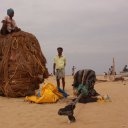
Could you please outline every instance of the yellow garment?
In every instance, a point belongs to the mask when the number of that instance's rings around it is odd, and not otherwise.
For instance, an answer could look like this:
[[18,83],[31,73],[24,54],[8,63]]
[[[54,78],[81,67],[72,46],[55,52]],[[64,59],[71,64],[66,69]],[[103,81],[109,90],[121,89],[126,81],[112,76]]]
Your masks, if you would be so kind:
[[63,56],[59,57],[57,54],[54,59],[54,62],[56,66],[56,69],[64,69],[66,64],[66,58]]
[[56,101],[63,97],[63,95],[58,91],[59,90],[55,87],[56,86],[51,83],[45,83],[42,87],[41,91],[40,92],[41,97],[40,95],[40,97],[36,96],[26,96],[26,100],[29,101],[31,101],[37,103],[53,103],[58,102]]

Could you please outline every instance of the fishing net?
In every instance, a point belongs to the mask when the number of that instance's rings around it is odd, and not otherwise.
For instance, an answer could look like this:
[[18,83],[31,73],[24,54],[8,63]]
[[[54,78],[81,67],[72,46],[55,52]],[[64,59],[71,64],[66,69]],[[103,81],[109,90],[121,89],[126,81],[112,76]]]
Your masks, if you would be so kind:
[[43,81],[43,79],[47,78],[48,76],[48,72],[46,66],[46,60],[42,52],[38,41],[35,36],[29,33],[21,31],[10,34],[6,35],[7,36],[0,35],[0,90],[5,96],[10,97],[20,97],[24,96],[31,95],[35,92],[35,90],[39,88],[39,83]]

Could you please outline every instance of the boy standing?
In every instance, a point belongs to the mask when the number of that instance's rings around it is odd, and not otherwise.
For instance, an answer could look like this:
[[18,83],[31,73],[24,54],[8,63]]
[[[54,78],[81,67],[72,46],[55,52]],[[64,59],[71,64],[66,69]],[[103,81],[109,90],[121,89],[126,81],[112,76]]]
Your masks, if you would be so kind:
[[57,87],[59,88],[60,86],[60,79],[62,79],[62,81],[63,91],[65,88],[65,70],[66,62],[66,58],[62,55],[63,49],[62,47],[58,47],[57,49],[58,55],[56,55],[54,59],[53,70],[53,74],[55,75],[56,74]]

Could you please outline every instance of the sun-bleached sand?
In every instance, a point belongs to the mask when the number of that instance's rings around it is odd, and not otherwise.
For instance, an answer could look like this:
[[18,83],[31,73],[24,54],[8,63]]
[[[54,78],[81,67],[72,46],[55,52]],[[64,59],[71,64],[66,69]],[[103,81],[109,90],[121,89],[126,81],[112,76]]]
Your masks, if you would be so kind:
[[[68,99],[59,101],[57,103],[49,104],[38,104],[26,102],[25,103],[24,98],[14,98],[0,97],[0,128],[128,128],[128,82],[124,85],[121,81],[115,82],[100,82],[96,83],[95,87],[98,92],[102,95],[104,95],[108,94],[111,98],[112,102],[96,102],[83,104],[79,103],[76,106],[75,112],[76,122],[74,123],[69,124],[66,116],[59,116],[57,113],[59,108],[61,108],[65,106],[71,99],[72,96],[73,98],[72,91],[72,87],[71,85],[73,80],[72,76],[66,76],[66,90],[70,95]],[[49,77],[46,81],[56,84],[55,77]]]

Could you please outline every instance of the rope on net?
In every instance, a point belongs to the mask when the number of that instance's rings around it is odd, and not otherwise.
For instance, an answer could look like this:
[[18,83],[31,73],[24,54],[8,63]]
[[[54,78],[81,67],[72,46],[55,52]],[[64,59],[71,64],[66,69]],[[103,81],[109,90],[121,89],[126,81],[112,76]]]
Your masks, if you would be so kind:
[[26,32],[21,31],[19,32],[14,33],[4,36],[0,35],[0,91],[2,91],[3,92],[5,96],[12,97],[18,97],[28,95],[26,94],[30,91],[33,91],[39,87],[36,87],[36,85],[40,83],[34,78],[36,78],[40,75],[43,75],[45,79],[44,73],[45,74],[49,74],[48,73],[46,66],[46,60],[41,50],[40,45],[38,41],[35,36],[31,34]]

